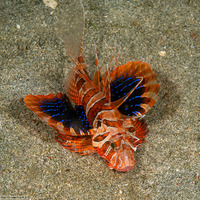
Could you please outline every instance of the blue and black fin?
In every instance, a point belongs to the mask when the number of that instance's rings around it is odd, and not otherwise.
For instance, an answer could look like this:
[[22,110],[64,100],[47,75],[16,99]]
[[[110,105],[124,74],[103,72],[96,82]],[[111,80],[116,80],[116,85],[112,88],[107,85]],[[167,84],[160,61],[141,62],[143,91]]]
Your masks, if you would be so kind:
[[155,72],[151,68],[151,66],[146,63],[142,63],[141,61],[137,61],[133,62],[130,61],[124,65],[118,67],[110,74],[111,80],[110,87],[111,85],[111,102],[115,102],[121,100],[126,95],[134,88],[135,88],[131,94],[118,108],[121,114],[128,116],[142,116],[154,105],[158,98],[157,94],[159,90],[159,85],[156,81],[156,76]]
[[72,151],[77,152],[81,154],[88,154],[93,152],[91,137],[89,131],[91,127],[86,117],[85,112],[82,106],[77,106],[74,108],[69,100],[64,94],[58,93],[59,94],[39,95],[29,95],[25,97],[24,101],[27,107],[35,113],[41,118],[46,121],[48,125],[54,128],[57,132],[56,136],[56,140],[64,147]]

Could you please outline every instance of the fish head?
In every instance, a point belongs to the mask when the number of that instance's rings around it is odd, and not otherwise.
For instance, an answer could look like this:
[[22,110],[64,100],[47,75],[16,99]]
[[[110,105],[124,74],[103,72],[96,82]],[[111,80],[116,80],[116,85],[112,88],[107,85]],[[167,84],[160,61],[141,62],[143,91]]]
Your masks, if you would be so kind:
[[131,170],[134,166],[135,162],[134,153],[136,151],[138,142],[141,139],[136,136],[136,131],[134,127],[133,123],[132,123],[127,126],[127,121],[125,124],[124,122],[119,120],[113,127],[112,125],[107,122],[103,121],[103,123],[96,129],[96,133],[94,135],[92,139],[92,143],[97,153],[107,161],[107,164],[110,169],[112,169],[123,172]]

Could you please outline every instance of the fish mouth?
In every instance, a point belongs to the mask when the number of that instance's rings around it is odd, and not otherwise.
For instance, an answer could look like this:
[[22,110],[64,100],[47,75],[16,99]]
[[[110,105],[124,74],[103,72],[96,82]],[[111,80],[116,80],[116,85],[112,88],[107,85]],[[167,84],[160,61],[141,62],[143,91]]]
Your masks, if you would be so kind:
[[135,164],[134,152],[132,148],[128,148],[120,150],[119,150],[114,154],[113,155],[109,161],[107,161],[107,164],[110,169],[113,169],[117,171],[124,172],[128,171],[132,169],[134,169],[133,168]]

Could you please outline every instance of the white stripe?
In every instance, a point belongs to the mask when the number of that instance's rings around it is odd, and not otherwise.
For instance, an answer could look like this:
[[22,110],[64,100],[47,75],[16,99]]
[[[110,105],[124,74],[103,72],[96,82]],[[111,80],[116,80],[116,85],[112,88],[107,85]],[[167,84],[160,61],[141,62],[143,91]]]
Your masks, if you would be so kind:
[[101,134],[98,134],[94,137],[93,138],[92,144],[94,147],[101,148],[104,144],[106,142],[110,140],[111,136],[111,134],[108,134],[108,136],[104,138],[104,140],[97,142],[94,141],[95,137],[99,137],[97,136],[102,135],[108,132],[105,132]]
[[[78,81],[83,78],[81,76],[78,76],[76,80],[76,84],[77,86]],[[83,79],[83,80],[84,80],[85,79]]]
[[116,151],[112,156],[110,160],[110,163],[113,163],[112,159],[113,161],[113,157],[115,157],[114,163],[113,167],[116,166],[117,158],[116,154],[118,153]]
[[87,93],[88,92],[93,89],[95,88],[93,87],[92,87],[90,83],[86,82],[85,82],[79,90],[79,94],[81,98],[81,102],[82,102],[84,97]]
[[109,146],[104,154],[105,156],[109,156],[107,155],[109,154],[111,149],[113,148],[109,145]]
[[141,109],[142,108],[147,112],[151,107],[147,104],[140,104]]
[[77,136],[76,132],[75,132],[74,128],[71,127],[70,130],[71,135],[73,136]]
[[[113,112],[113,113],[117,111],[114,109],[114,110],[101,110],[100,112],[98,112],[98,114],[96,116],[93,122],[93,127],[95,127],[97,123],[97,121],[96,121],[99,115],[101,115],[104,112],[106,113],[107,112],[107,113]],[[112,119],[110,119],[108,118],[110,115],[107,115],[107,118],[105,118],[110,120],[117,121],[118,119],[117,117],[114,119],[114,117],[112,117]],[[102,118],[101,120],[103,120]],[[113,115],[114,116],[114,115]]]
[[95,104],[105,98],[105,97],[104,93],[100,91],[100,92],[97,93],[91,97],[86,106],[86,116],[87,116],[89,111],[94,105]]
[[152,92],[146,92],[142,95],[141,96],[141,97],[145,97],[154,99],[156,102],[158,99],[158,97],[156,93]]

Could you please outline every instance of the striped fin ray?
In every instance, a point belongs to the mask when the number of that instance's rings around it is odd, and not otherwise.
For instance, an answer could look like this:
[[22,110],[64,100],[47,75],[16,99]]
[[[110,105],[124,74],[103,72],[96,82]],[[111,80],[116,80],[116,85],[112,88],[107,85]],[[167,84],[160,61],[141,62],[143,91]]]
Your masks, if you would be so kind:
[[111,81],[110,78],[110,69],[108,66],[106,73],[104,75],[102,83],[103,85],[104,91],[106,98],[107,99],[109,104],[111,103],[111,96],[110,81]]
[[87,83],[87,86],[90,88],[94,88],[98,93],[99,89],[99,86],[95,84],[95,82],[91,80],[85,68],[84,64],[81,63],[77,65],[75,69],[74,67],[71,72],[68,77],[69,77],[67,81],[66,82],[66,93],[70,100],[76,104],[78,105],[82,105],[81,97],[80,93],[80,89],[84,83]]
[[141,146],[141,144],[145,142],[145,138],[146,136],[149,132],[148,126],[147,125],[144,119],[135,119],[137,120],[133,121],[135,133],[134,135],[136,139],[137,138],[140,140],[137,140],[133,141],[135,147],[137,147],[137,148]]
[[101,81],[102,79],[101,84],[103,85],[103,89],[107,100],[108,100],[108,103],[110,106],[111,102],[111,90],[110,86],[111,80],[110,72],[111,72],[111,68],[113,69],[114,68],[115,68],[116,65],[120,54],[120,51],[119,51],[115,62],[113,67],[110,66],[112,66],[113,61],[116,49],[117,48],[114,48],[113,53],[110,60],[109,67],[108,65],[107,70],[104,75],[103,77],[102,75]]
[[[118,108],[121,114],[131,116],[142,116],[154,105],[158,98],[157,94],[159,90],[159,85],[156,81],[156,76],[155,71],[151,70],[151,66],[147,64],[140,61],[131,62],[131,61],[123,65],[117,67],[110,75],[112,80],[111,83],[111,101],[113,102],[118,101],[131,91],[135,87],[136,87],[131,94]],[[141,80],[142,77],[142,82]]]
[[[77,106],[73,108],[68,98],[64,95],[60,93],[56,94],[42,95],[29,95],[25,97],[24,101],[27,107],[45,121],[46,121],[48,125],[55,129],[57,131],[56,136],[57,141],[62,144],[65,148],[67,148],[71,151],[77,152],[81,154],[81,149],[85,149],[87,145],[89,150],[93,149],[92,145],[91,136],[89,130],[91,128],[86,117],[85,112],[82,106]],[[66,142],[66,144],[63,143],[62,140]],[[72,145],[75,149],[73,151]]]
[[81,105],[81,100],[79,95],[79,91],[77,90],[76,83],[77,74],[73,69],[71,70],[70,71],[68,77],[67,75],[68,79],[66,81],[65,90],[67,95],[71,101],[72,102],[73,102],[77,105]]
[[95,62],[97,70],[96,71],[93,78],[93,82],[98,88],[100,92],[101,89],[101,80],[103,80],[103,76],[101,72],[101,68],[99,62],[97,54],[96,45],[95,46]]
[[92,143],[91,136],[90,135],[80,136],[70,136],[65,134],[59,133],[57,133],[55,137],[56,141],[63,147],[69,150],[69,151],[78,153],[82,155],[86,155],[95,153],[95,150],[93,146],[92,147]]
[[68,96],[71,101],[78,105],[81,105],[81,102],[78,89],[77,90],[76,81],[78,76],[82,78],[84,80],[89,83],[94,87],[96,86],[90,79],[85,69],[84,58],[83,60],[82,51],[84,31],[85,20],[84,15],[84,9],[81,0],[70,0],[72,1],[65,3],[63,3],[59,6],[63,7],[57,15],[58,21],[56,25],[56,32],[59,37],[63,41],[67,55],[69,56],[72,61],[76,66],[76,67],[72,69],[69,73],[68,77],[66,80],[66,85],[65,87],[67,96]]
[[100,82],[100,70],[98,69],[95,73],[93,79],[93,83],[98,87],[99,91],[101,89],[100,85],[101,87]]
[[[108,103],[110,106],[111,102],[111,94],[110,81],[111,83],[110,71],[113,60],[115,54],[116,48],[114,48],[113,53],[110,60],[109,67],[108,65],[107,70],[102,80],[102,83],[104,88],[104,92],[107,100],[108,100]],[[117,63],[118,57],[117,59],[115,64]]]

